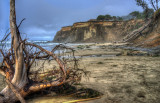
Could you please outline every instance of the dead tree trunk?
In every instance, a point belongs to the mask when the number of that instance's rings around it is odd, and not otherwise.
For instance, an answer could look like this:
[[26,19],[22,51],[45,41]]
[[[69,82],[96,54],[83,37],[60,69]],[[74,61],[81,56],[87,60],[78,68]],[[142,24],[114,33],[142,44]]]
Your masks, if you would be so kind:
[[[0,73],[4,76],[6,77],[8,86],[5,87],[1,92],[0,99],[0,103],[13,103],[19,100],[24,103],[23,97],[24,97],[33,92],[34,92],[50,87],[58,86],[70,81],[74,81],[81,76],[78,76],[78,70],[75,65],[74,67],[74,71],[72,67],[67,67],[65,62],[58,58],[54,52],[56,49],[60,47],[61,46],[56,46],[51,52],[44,49],[40,46],[31,43],[27,43],[26,40],[22,40],[19,30],[16,24],[16,15],[15,4],[15,0],[10,0],[10,22],[11,38],[12,40],[11,44],[11,48],[8,53],[3,53],[3,50],[0,50],[0,54],[1,53],[3,57],[3,61],[1,66],[0,67]],[[59,66],[59,70],[52,70],[51,72],[43,73],[45,74],[44,76],[56,75],[56,79],[48,81],[44,83],[43,80],[36,79],[30,78],[28,77],[32,74],[30,70],[32,65],[35,61],[36,60],[47,59],[51,58],[55,60]],[[39,50],[38,52],[34,50],[34,53],[29,53],[29,51],[27,51],[27,46],[30,46],[30,49],[35,48]],[[71,48],[67,48],[63,47],[63,48],[67,49]],[[74,59],[75,63],[76,65],[76,59],[75,61]],[[56,72],[57,73],[59,74],[57,76]],[[74,57],[74,52],[73,55]]]
[[[21,92],[23,88],[27,83],[27,69],[24,63],[24,56],[23,52],[24,44],[22,41],[21,37],[19,33],[19,31],[17,27],[16,22],[15,0],[10,0],[10,27],[11,33],[12,43],[14,54],[15,63],[15,67],[14,68],[16,69],[11,68],[7,68],[12,70],[9,71],[14,71],[14,75],[10,74],[9,74],[7,78],[11,78],[13,77],[13,80],[12,78],[11,83],[17,88],[17,91]],[[4,95],[3,99],[4,97],[3,101],[0,101],[2,103],[5,101],[6,102],[12,102],[17,101],[17,97],[15,95],[8,86],[6,88],[1,91],[2,92],[0,93]],[[23,93],[22,95],[24,96]]]
[[133,31],[129,34],[125,36],[121,42],[130,42],[140,36],[141,36],[141,32],[142,32],[150,25],[153,20],[151,19],[141,27],[140,28]]

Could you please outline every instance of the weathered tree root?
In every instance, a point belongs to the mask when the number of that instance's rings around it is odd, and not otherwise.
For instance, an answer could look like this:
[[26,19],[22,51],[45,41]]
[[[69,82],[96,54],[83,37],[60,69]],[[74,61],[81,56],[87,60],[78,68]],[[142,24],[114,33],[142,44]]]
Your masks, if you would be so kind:
[[[26,68],[27,68],[25,74],[24,72],[24,76],[26,76],[27,80],[23,86],[21,87],[15,85],[17,84],[12,83],[14,71],[16,70],[12,67],[15,67],[16,63],[12,57],[15,57],[15,55],[10,53],[4,53],[8,55],[6,55],[5,56],[1,49],[0,51],[3,56],[3,61],[1,66],[0,67],[0,73],[7,78],[7,83],[9,87],[6,87],[1,93],[6,99],[5,95],[8,98],[12,97],[10,96],[14,97],[14,100],[11,98],[12,102],[15,101],[19,100],[24,102],[22,98],[29,94],[33,92],[39,91],[46,88],[50,87],[59,86],[65,83],[67,83],[71,81],[73,82],[77,80],[80,78],[80,74],[77,73],[83,71],[83,70],[78,69],[75,65],[73,68],[68,68],[67,65],[52,52],[50,52],[39,46],[35,44],[29,43],[24,43],[23,46],[27,46],[23,49],[26,49],[28,45],[29,46],[33,49],[38,48],[39,50],[40,51],[35,51],[35,53],[31,53],[27,52],[27,56],[25,53],[24,58],[24,64]],[[30,70],[35,61],[46,59],[50,58],[54,58],[52,59],[55,60],[59,66],[59,69],[51,70],[48,72],[43,72],[39,73],[38,74],[39,70],[32,72]],[[45,77],[57,75],[58,74],[62,75],[61,76],[56,78],[56,79],[48,81],[45,80]],[[62,47],[66,49],[68,48],[62,45],[58,45],[51,51],[57,51],[55,50],[61,47]],[[30,75],[34,76],[38,76],[42,78],[40,79],[35,79],[29,78]],[[69,61],[73,61],[74,65],[78,62],[77,61],[74,56],[74,52],[73,55],[74,59]],[[5,99],[5,102],[10,102],[10,100]],[[5,94],[10,93],[10,95],[7,95]],[[10,70],[10,73],[6,71]],[[18,92],[16,89],[14,88],[18,88]],[[69,50],[72,50],[70,47]],[[44,74],[43,75],[43,76],[40,75]],[[11,52],[10,50],[9,52]],[[13,96],[14,95],[16,96]]]
[[10,84],[10,81],[6,79],[6,82],[11,90],[13,91],[14,94],[15,92],[16,97],[19,99],[21,103],[26,103],[24,99],[21,95],[12,84],[11,82]]
[[[0,52],[3,57],[3,61],[1,64],[0,69],[0,73],[4,76],[6,77],[8,86],[1,91],[1,95],[4,97],[0,97],[0,103],[7,102],[9,103],[12,102],[19,100],[24,102],[22,98],[29,94],[46,88],[51,87],[59,86],[65,83],[74,82],[78,80],[80,80],[81,74],[77,72],[83,72],[83,70],[79,69],[77,65],[77,60],[74,56],[74,50],[73,50],[62,45],[57,45],[51,52],[46,50],[40,46],[37,45],[32,43],[28,43],[22,40],[19,46],[18,44],[18,48],[22,48],[20,50],[21,56],[19,56],[20,60],[16,60],[16,56],[15,51],[11,48],[8,52],[9,53],[4,53],[1,49]],[[58,68],[54,68],[53,70],[49,70],[48,72],[43,71],[39,69],[32,72],[31,69],[34,63],[38,61],[38,60],[42,60],[42,62],[45,58],[48,62],[50,59],[55,60],[59,66]],[[53,52],[55,52],[60,49],[61,50],[62,48],[67,50],[71,52],[74,59],[70,59],[70,63],[71,61],[75,64],[74,65],[71,69],[71,67],[67,67],[67,61],[70,58],[67,58],[65,62],[64,58],[63,60],[57,57],[59,56]],[[53,80],[45,80],[45,77],[49,77],[50,76],[55,76],[57,77]],[[18,64],[22,68],[16,68]],[[30,78],[31,74],[34,78]],[[63,57],[63,54],[61,54],[60,57]],[[18,91],[15,89],[14,88],[18,88]],[[17,78],[18,75],[19,79],[14,79]]]
[[[4,37],[2,41],[3,42],[8,39],[7,38],[11,33],[11,47],[8,51],[4,52],[5,51],[0,49],[0,53],[1,53],[3,57],[3,61],[0,66],[0,74],[4,76],[8,85],[0,92],[0,103],[13,103],[19,100],[24,103],[25,103],[23,97],[27,96],[29,94],[46,88],[51,87],[59,86],[65,83],[72,83],[79,80],[83,71],[83,70],[79,69],[77,63],[78,62],[74,56],[74,50],[73,50],[62,45],[57,46],[51,51],[46,50],[40,46],[32,43],[28,43],[26,39],[22,40],[19,30],[19,28],[23,20],[21,22],[19,26],[17,26],[16,21],[16,19],[15,0],[10,0],[10,30],[11,32]],[[46,72],[44,69],[47,70],[44,66],[46,59],[49,63],[49,61],[54,60],[55,63],[57,63],[53,69]],[[40,61],[42,61],[43,62],[41,66],[38,70],[32,70],[34,64],[39,65]],[[69,58],[65,58],[66,54],[65,52],[60,53],[64,48],[66,52],[67,51],[71,51],[69,52],[70,57]],[[73,62],[73,66],[68,66],[68,65],[71,61]],[[59,55],[55,53],[57,52],[55,51],[60,51]],[[45,79],[48,78],[50,79]]]

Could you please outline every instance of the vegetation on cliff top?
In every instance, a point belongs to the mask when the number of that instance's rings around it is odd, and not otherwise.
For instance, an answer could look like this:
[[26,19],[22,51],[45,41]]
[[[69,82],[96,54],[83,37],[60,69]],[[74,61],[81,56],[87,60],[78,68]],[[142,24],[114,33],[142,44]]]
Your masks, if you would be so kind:
[[134,11],[130,13],[126,16],[120,16],[122,17],[118,16],[112,16],[108,14],[106,15],[99,15],[97,18],[97,20],[108,21],[120,21],[124,20],[137,19],[142,19],[151,18],[154,12],[154,10],[150,8],[149,9],[142,11],[144,12]]
[[[130,13],[126,16],[121,16],[123,17],[117,16],[112,16],[108,14],[104,15],[99,15],[97,18],[97,20],[108,21],[120,21],[124,20],[137,19],[147,19],[152,17],[154,13],[154,11],[158,11],[159,9],[159,2],[160,0],[148,0],[148,1],[146,0],[135,0],[138,6],[141,6],[143,8],[143,12],[135,11],[134,11]],[[151,8],[148,6],[151,5]],[[149,3],[147,2],[149,1]]]

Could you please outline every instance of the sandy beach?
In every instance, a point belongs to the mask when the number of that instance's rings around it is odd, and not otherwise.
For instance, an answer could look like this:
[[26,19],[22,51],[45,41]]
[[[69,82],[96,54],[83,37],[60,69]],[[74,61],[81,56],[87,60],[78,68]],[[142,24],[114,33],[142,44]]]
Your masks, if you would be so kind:
[[[76,87],[80,87],[92,89],[99,92],[103,94],[101,98],[99,99],[88,101],[83,102],[86,103],[139,103],[159,103],[160,101],[160,95],[159,97],[160,91],[160,57],[154,56],[148,56],[147,52],[143,51],[139,51],[119,48],[117,44],[88,44],[84,45],[72,45],[71,47],[75,49],[76,50],[75,55],[76,57],[80,58],[79,64],[80,68],[85,69],[85,70],[90,72],[89,79],[83,77],[80,84]],[[42,97],[40,96],[35,98],[29,99],[28,98],[28,103],[61,103],[67,101],[75,100],[77,98],[71,98],[73,97],[68,98],[61,96],[58,97],[53,95],[45,95]],[[47,61],[45,65],[47,68],[51,68],[55,64],[51,62],[48,66]],[[0,80],[3,81],[3,79]]]
[[[160,57],[146,56],[146,52],[142,51],[138,51],[126,50],[118,48],[114,48],[114,46],[105,45],[101,44],[103,45],[97,45],[92,47],[85,48],[77,51],[77,55],[89,55],[86,57],[82,57],[82,60],[80,64],[83,64],[87,70],[91,72],[90,78],[88,81],[84,80],[83,79],[81,83],[82,83],[84,87],[91,88],[100,92],[104,94],[101,99],[99,99],[94,101],[86,102],[89,103],[141,103],[159,103],[160,101],[160,95],[159,97],[160,91],[160,81],[159,83],[160,77]],[[97,55],[95,56],[91,57],[93,56],[91,55]],[[137,56],[137,55],[141,55],[142,56]],[[132,56],[128,56],[131,55],[132,53]]]

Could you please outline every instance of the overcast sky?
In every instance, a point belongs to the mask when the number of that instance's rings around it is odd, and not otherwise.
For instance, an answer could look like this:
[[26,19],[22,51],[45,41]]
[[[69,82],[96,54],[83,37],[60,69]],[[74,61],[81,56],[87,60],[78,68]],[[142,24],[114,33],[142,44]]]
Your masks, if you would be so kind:
[[[108,14],[116,16],[121,16],[128,15],[130,12],[135,11],[142,11],[142,8],[137,6],[135,0],[16,0],[16,5],[17,21],[18,25],[20,21],[24,18],[26,18],[26,19],[21,26],[20,31],[23,35],[23,37],[29,38],[29,40],[52,40],[57,31],[59,31],[63,26],[67,26],[71,25],[75,22],[86,21],[90,19],[94,19],[99,15],[103,15]],[[9,27],[9,0],[0,0],[0,38],[2,38],[2,36]]]

